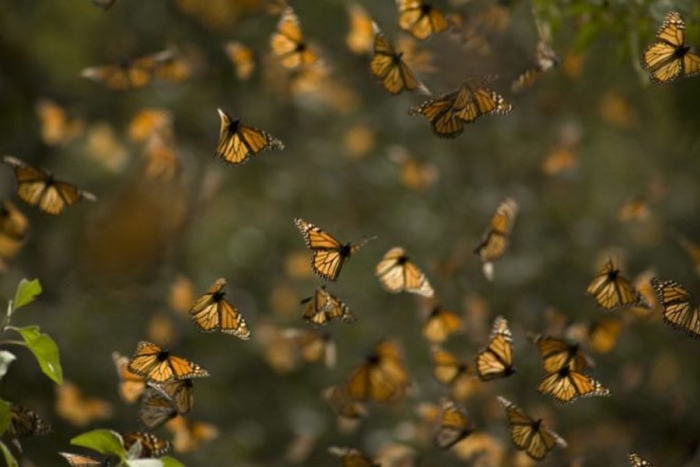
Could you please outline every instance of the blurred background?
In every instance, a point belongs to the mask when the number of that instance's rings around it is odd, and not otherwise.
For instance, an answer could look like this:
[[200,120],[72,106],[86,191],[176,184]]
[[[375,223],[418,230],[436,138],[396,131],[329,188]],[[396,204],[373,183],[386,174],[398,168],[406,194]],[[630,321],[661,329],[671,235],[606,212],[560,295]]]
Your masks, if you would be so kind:
[[[282,8],[278,2],[259,0],[117,0],[107,12],[89,1],[0,0],[0,151],[49,170],[99,197],[98,203],[82,202],[54,218],[16,200],[11,168],[0,169],[0,198],[14,200],[30,221],[29,239],[0,276],[0,296],[9,300],[21,278],[39,278],[45,290],[41,298],[14,318],[14,325],[38,324],[58,342],[70,394],[61,394],[41,372],[30,354],[23,350],[2,381],[0,396],[36,411],[55,426],[54,435],[25,440],[22,466],[59,465],[72,437],[95,427],[136,430],[138,407],[121,401],[111,352],[131,355],[141,339],[157,342],[205,367],[212,377],[196,381],[196,404],[185,425],[160,428],[158,436],[181,439],[176,457],[188,465],[287,466],[341,465],[326,449],[332,445],[357,447],[372,457],[403,449],[392,461],[384,454],[382,466],[531,465],[512,445],[504,412],[494,396],[503,395],[556,429],[570,447],[550,452],[542,466],[625,466],[629,450],[660,466],[700,466],[700,367],[691,359],[698,354],[698,342],[662,323],[659,308],[603,313],[584,291],[609,254],[621,261],[623,273],[647,293],[652,275],[673,279],[697,291],[700,253],[700,141],[697,104],[700,78],[682,79],[660,87],[650,84],[638,58],[671,8],[684,15],[690,44],[700,44],[700,7],[695,1],[538,1],[435,0],[434,6],[450,15],[451,30],[418,43],[399,29],[394,1],[292,0],[306,39],[324,57],[323,71],[289,73],[270,55],[269,41]],[[421,337],[422,322],[435,303],[461,315],[465,326],[444,345],[467,362],[487,343],[491,322],[499,314],[508,319],[514,335],[516,374],[507,379],[477,384],[464,400],[477,432],[447,453],[432,447],[431,406],[451,391],[434,380],[429,346]],[[370,73],[367,36],[351,26],[351,17],[371,16],[435,96],[453,90],[468,77],[499,75],[489,85],[514,106],[512,115],[484,117],[453,140],[435,138],[426,120],[406,113],[426,98],[416,94],[389,95]],[[354,256],[329,290],[350,306],[358,322],[327,327],[338,349],[336,366],[304,361],[286,329],[314,330],[301,319],[301,301],[322,283],[309,269],[309,253],[292,220],[297,216],[317,224],[345,242],[378,236]],[[320,392],[330,384],[341,384],[382,337],[398,340],[415,384],[394,404],[368,406],[369,415],[353,430],[341,429]],[[580,340],[596,361],[589,373],[611,390],[612,395],[558,406],[536,392],[543,375],[538,354],[526,333],[555,332]],[[221,276],[228,280],[228,297],[244,316],[253,336],[246,342],[224,334],[200,334],[186,315],[191,302]],[[286,149],[263,153],[242,166],[230,166],[214,157],[220,126],[217,107],[283,140]],[[175,56],[174,74],[122,93],[80,76],[82,69],[150,56],[165,50]],[[374,274],[375,263],[393,246],[402,246],[430,278],[437,294],[432,301],[384,292]],[[507,253],[495,263],[495,281],[486,281],[474,252],[498,203],[511,196],[520,206]],[[519,95],[510,92],[510,82],[535,65],[538,24],[562,62]],[[595,344],[589,331],[608,325],[615,323],[605,344]],[[233,40],[251,49],[250,61]]]

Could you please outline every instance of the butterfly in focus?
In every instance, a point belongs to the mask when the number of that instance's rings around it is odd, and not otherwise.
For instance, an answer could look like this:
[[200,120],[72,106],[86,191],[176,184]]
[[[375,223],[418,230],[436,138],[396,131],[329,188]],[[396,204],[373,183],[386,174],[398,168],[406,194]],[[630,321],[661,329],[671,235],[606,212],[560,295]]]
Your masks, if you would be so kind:
[[325,285],[317,288],[313,296],[302,300],[300,304],[306,304],[304,312],[302,316],[307,322],[317,325],[325,325],[330,321],[335,320],[339,320],[350,323],[356,320],[355,316],[351,312],[348,306],[326,290]]
[[121,91],[141,89],[145,87],[151,83],[159,66],[172,57],[172,51],[165,51],[135,59],[124,59],[117,64],[106,65],[87,68],[81,71],[80,76],[101,84],[107,88],[114,91]]
[[277,57],[284,68],[291,69],[295,69],[306,66],[318,64],[320,60],[318,54],[310,48],[306,41],[304,40],[299,20],[292,7],[287,7],[282,14],[276,29],[270,39],[270,44],[273,54]]
[[143,428],[148,431],[152,431],[158,428],[179,414],[172,400],[161,392],[149,386],[146,391],[138,414],[139,420]]
[[346,37],[346,45],[350,51],[358,55],[368,54],[372,51],[372,47],[375,40],[375,36],[372,19],[364,8],[359,3],[350,3],[347,7],[348,14],[350,18],[350,29]]
[[56,391],[56,398],[55,409],[58,416],[76,426],[85,426],[97,420],[102,420],[109,419],[112,415],[112,406],[108,402],[92,397],[86,397],[76,384],[66,380],[61,386],[57,386]]
[[34,206],[38,206],[43,212],[54,215],[60,214],[65,208],[85,199],[89,201],[96,201],[97,199],[93,194],[79,189],[75,186],[55,179],[51,173],[30,165],[12,156],[4,156],[4,162],[12,167],[17,183],[17,196],[28,204]]
[[384,289],[392,293],[399,293],[403,291],[427,297],[433,297],[434,291],[426,276],[406,254],[405,250],[400,247],[394,247],[388,251],[377,265],[375,269],[375,273]]
[[123,446],[126,451],[130,451],[134,445],[138,443],[140,446],[140,451],[137,450],[138,453],[136,458],[154,458],[163,456],[167,454],[172,450],[172,446],[170,442],[157,437],[153,434],[140,432],[129,432],[127,433],[121,433],[120,435],[123,441]]
[[240,42],[236,41],[231,41],[225,44],[224,49],[227,55],[234,66],[237,79],[240,81],[247,81],[252,75],[255,70],[256,61],[252,49]]
[[246,340],[250,338],[250,332],[243,317],[225,297],[226,292],[222,291],[226,284],[225,278],[219,278],[213,283],[205,294],[198,298],[192,306],[189,312],[192,320],[199,330],[205,332],[213,332],[218,330],[224,333],[231,334],[241,339]]
[[455,138],[463,132],[464,125],[476,122],[480,117],[488,115],[508,115],[512,110],[512,105],[506,102],[504,98],[495,92],[485,87],[483,80],[467,80],[457,89],[449,93],[440,95],[408,110],[410,115],[422,115],[428,120],[435,135],[442,138]]
[[542,366],[546,373],[552,373],[557,372],[567,365],[574,371],[581,371],[592,364],[590,360],[583,352],[578,344],[573,344],[563,339],[553,337],[545,335],[537,335],[531,338],[532,342],[536,345],[540,353],[542,360]]
[[594,297],[598,306],[605,311],[613,311],[620,308],[637,307],[649,307],[645,300],[628,279],[622,275],[620,270],[612,258],[608,258],[602,269],[588,286],[586,292]]
[[334,237],[320,228],[311,223],[299,218],[295,218],[294,222],[300,231],[308,248],[312,251],[311,266],[314,272],[324,280],[335,281],[338,277],[346,260],[348,259],[373,238],[364,239],[356,243],[349,243],[343,244]]
[[180,357],[171,354],[168,349],[164,349],[152,343],[145,341],[141,341],[138,345],[137,349],[127,365],[127,370],[137,375],[144,377],[147,381],[151,381],[157,383],[164,383],[172,381],[176,379],[188,379],[198,377],[206,377],[210,374],[197,364]]
[[380,465],[375,463],[369,458],[356,449],[347,447],[339,447],[333,446],[328,449],[329,453],[341,459],[342,463],[342,467],[380,467]]
[[423,40],[435,34],[441,33],[447,29],[449,24],[444,14],[439,10],[430,4],[428,0],[396,0],[398,15],[398,24],[401,29],[408,32],[416,39]]
[[438,305],[433,307],[429,315],[422,325],[422,335],[429,343],[439,344],[444,342],[452,334],[458,331],[462,328],[462,320],[460,316],[454,312],[448,310]]
[[567,444],[565,440],[544,425],[542,419],[534,420],[521,409],[511,402],[504,398],[499,396],[498,400],[505,407],[507,416],[511,430],[511,438],[517,449],[524,451],[531,458],[538,461],[544,459],[547,453],[555,447],[566,448]]
[[650,72],[650,79],[656,84],[664,84],[672,81],[681,76],[691,76],[700,73],[700,57],[690,46],[685,44],[685,24],[679,13],[674,10],[666,14],[663,24],[655,35],[658,41],[648,46],[642,55],[641,60],[642,68]]
[[129,361],[128,357],[122,355],[117,352],[113,352],[112,356],[119,379],[119,391],[121,399],[129,404],[133,404],[144,393],[146,386],[146,382],[143,376],[138,375],[128,370],[128,365]]
[[611,392],[597,381],[582,373],[572,368],[571,364],[567,364],[558,370],[549,374],[543,379],[538,387],[538,391],[542,394],[547,395],[557,402],[566,403],[571,403],[581,397],[608,396]]
[[489,338],[489,342],[488,346],[480,350],[476,359],[476,372],[478,377],[483,381],[488,381],[494,379],[507,377],[516,372],[513,366],[513,351],[512,334],[508,326],[507,320],[500,316],[495,319]]
[[210,441],[217,438],[219,434],[218,428],[211,424],[200,421],[189,421],[184,417],[180,416],[173,419],[166,424],[166,428],[173,433],[172,444],[175,452],[183,453],[194,452],[200,449],[203,442]]
[[217,108],[221,121],[219,140],[214,154],[227,162],[234,165],[242,164],[248,160],[250,156],[259,154],[264,151],[276,149],[279,150],[285,149],[283,143],[273,136],[263,131],[253,127],[241,124],[240,119],[232,119],[227,113]]
[[438,345],[434,345],[431,350],[432,354],[433,368],[433,375],[438,382],[451,388],[451,398],[461,401],[467,400],[471,395],[480,390],[480,380],[474,376],[474,370],[472,366],[459,360],[451,353],[447,351]]
[[652,464],[645,460],[635,453],[630,453],[628,458],[631,466],[634,467],[653,467]]
[[516,201],[511,198],[507,198],[500,203],[495,212],[486,231],[482,237],[480,244],[473,250],[480,257],[483,264],[483,270],[484,274],[488,280],[493,280],[493,261],[497,260],[504,254],[509,242],[510,233],[518,211],[518,205]]
[[511,91],[514,93],[519,93],[532,86],[538,80],[541,75],[557,66],[562,62],[545,39],[540,39],[537,45],[536,54],[536,62],[535,66],[517,77],[511,84]]
[[362,401],[390,402],[403,395],[410,384],[410,377],[405,367],[399,346],[395,341],[384,340],[380,342],[358,367],[353,370],[347,382],[346,388],[349,395],[355,400]]
[[11,416],[9,425],[6,432],[9,438],[15,440],[26,437],[47,435],[53,433],[53,429],[50,424],[37,415],[36,413],[17,404],[10,403]]
[[43,142],[50,146],[55,146],[66,145],[83,134],[85,127],[85,122],[78,118],[69,116],[66,110],[51,100],[43,99],[36,104],[36,112],[39,118],[41,125],[41,137]]
[[58,454],[65,458],[69,465],[73,467],[109,467],[113,465],[113,461],[111,458],[107,458],[100,460],[87,456],[76,454],[71,453],[59,452]]
[[662,309],[662,316],[665,323],[671,326],[685,331],[694,338],[700,338],[700,308],[692,294],[682,285],[671,280],[665,280],[657,278],[652,278],[651,283]]
[[454,445],[468,436],[474,431],[470,420],[467,415],[466,410],[450,400],[445,400],[442,404],[437,427],[433,439],[435,446],[445,451]]
[[429,90],[417,79],[411,70],[402,58],[404,52],[397,52],[380,30],[376,24],[372,23],[375,34],[374,40],[373,55],[370,64],[370,69],[373,75],[381,80],[382,86],[391,94],[397,95],[405,90],[410,91],[419,91],[424,94],[430,94]]

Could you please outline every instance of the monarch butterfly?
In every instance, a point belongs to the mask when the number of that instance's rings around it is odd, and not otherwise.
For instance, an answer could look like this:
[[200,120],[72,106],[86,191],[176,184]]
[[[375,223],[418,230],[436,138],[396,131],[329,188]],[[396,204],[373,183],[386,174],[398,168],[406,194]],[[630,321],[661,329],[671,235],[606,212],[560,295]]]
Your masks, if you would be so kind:
[[159,438],[149,433],[136,432],[120,433],[125,450],[130,451],[135,444],[139,442],[140,448],[140,452],[137,456],[137,458],[151,458],[164,456],[172,450],[172,446],[170,442]]
[[433,289],[424,273],[414,264],[406,254],[405,250],[400,247],[394,247],[388,251],[377,265],[375,269],[376,274],[380,282],[384,289],[392,293],[399,293],[404,291],[427,297],[431,297],[435,294]]
[[172,55],[171,50],[162,52],[136,59],[123,59],[120,63],[87,68],[81,71],[81,76],[103,85],[111,90],[120,91],[140,89],[150,84],[154,77],[156,69],[164,60],[169,59]]
[[357,319],[351,312],[348,306],[326,290],[325,285],[316,289],[314,296],[305,299],[300,303],[307,304],[302,318],[311,323],[318,325],[324,325],[333,320],[341,320],[345,322],[353,322]]
[[132,404],[140,397],[145,390],[146,386],[146,382],[144,378],[128,370],[129,359],[117,352],[113,352],[112,356],[119,379],[119,390],[121,398],[127,403]]
[[443,342],[452,334],[458,331],[462,326],[462,320],[459,315],[451,311],[445,309],[440,306],[435,306],[426,320],[423,324],[422,329],[422,335],[431,343],[439,344]]
[[169,399],[177,410],[178,414],[187,414],[192,408],[194,404],[194,383],[192,379],[182,379],[160,384],[150,382],[148,385],[153,389]]
[[176,379],[188,379],[198,377],[205,377],[210,376],[208,372],[198,365],[181,357],[173,356],[168,349],[164,349],[152,343],[145,341],[141,341],[138,345],[137,350],[127,365],[127,369],[137,375],[142,376],[148,381],[159,383],[169,382]]
[[401,29],[408,32],[417,39],[423,40],[434,34],[437,34],[446,30],[449,26],[447,19],[443,13],[434,7],[426,0],[396,0],[398,12],[398,24]]
[[466,410],[460,407],[452,401],[447,400],[442,403],[437,429],[433,439],[434,443],[439,449],[446,450],[465,438],[470,435],[473,431],[470,421],[466,413]]
[[83,133],[85,126],[84,121],[78,118],[68,116],[67,112],[60,106],[51,100],[43,99],[36,104],[36,112],[39,118],[41,125],[41,137],[43,142],[50,146],[65,145],[77,138]]
[[301,233],[308,248],[312,250],[311,264],[313,271],[320,277],[325,280],[336,281],[346,260],[348,259],[369,241],[374,239],[374,237],[362,240],[357,243],[352,243],[342,244],[334,237],[320,228],[300,218],[295,218],[294,221]]
[[503,317],[498,316],[495,320],[489,337],[490,341],[488,346],[480,351],[476,359],[476,371],[479,378],[483,381],[507,377],[516,372],[513,366],[512,355],[513,350],[512,343],[512,335],[507,322]]
[[343,467],[380,467],[380,465],[375,463],[369,458],[356,449],[347,447],[339,447],[333,446],[328,449],[329,453],[341,459]]
[[36,413],[17,404],[10,403],[11,416],[10,423],[7,429],[8,436],[12,439],[18,439],[33,436],[41,436],[53,433],[53,429],[50,424],[37,415]]
[[439,179],[439,172],[436,166],[429,162],[423,163],[413,156],[409,154],[407,150],[399,146],[394,146],[389,151],[389,158],[394,162],[398,164],[400,168],[400,180],[406,187],[419,192],[425,192]]
[[58,454],[66,459],[70,466],[75,467],[109,467],[113,465],[111,458],[106,458],[102,460],[98,460],[91,457],[71,453],[59,452]]
[[700,72],[700,56],[689,46],[685,44],[685,24],[679,13],[675,11],[671,11],[665,16],[665,20],[656,34],[658,41],[647,47],[641,58],[641,64],[643,68],[651,73],[650,78],[656,84],[664,84],[672,81],[681,76],[691,76]]
[[504,253],[508,245],[510,233],[518,211],[518,205],[516,201],[511,198],[506,198],[498,206],[491,220],[488,228],[484,234],[480,243],[473,251],[480,256],[483,264],[483,270],[486,277],[489,281],[493,279],[493,261],[500,258]]
[[590,364],[590,360],[582,351],[578,344],[572,344],[563,339],[542,335],[537,335],[531,339],[538,349],[542,358],[543,369],[548,373],[553,373],[558,371],[568,365],[573,371],[582,371]]
[[149,431],[153,431],[171,419],[178,415],[178,411],[174,405],[173,401],[157,390],[153,388],[148,388],[139,411],[139,419],[142,426]]
[[643,307],[648,308],[648,304],[627,278],[622,275],[618,266],[617,266],[610,257],[606,262],[603,268],[588,286],[586,292],[594,297],[599,307],[605,311],[612,311],[620,308],[637,307]]
[[538,391],[542,394],[548,395],[558,402],[569,403],[574,401],[581,397],[604,396],[608,396],[610,391],[597,381],[582,373],[573,369],[567,364],[557,371],[545,376],[538,387]]
[[11,201],[3,201],[0,205],[0,236],[7,237],[12,240],[19,242],[25,241],[29,226],[27,218]]
[[367,413],[364,406],[351,398],[344,387],[340,386],[332,386],[325,388],[322,392],[322,398],[338,416],[347,419],[356,420],[364,417]]
[[451,353],[437,345],[433,345],[432,349],[433,371],[433,375],[437,381],[451,388],[451,397],[456,400],[463,401],[479,390],[479,380],[474,375],[474,370],[472,366],[460,361]]
[[255,57],[253,52],[249,47],[238,41],[231,41],[225,44],[224,49],[230,60],[235,67],[236,78],[240,81],[247,81],[252,75],[255,69]]
[[371,52],[373,43],[375,39],[372,20],[368,13],[360,4],[355,3],[351,3],[346,7],[350,18],[350,29],[346,37],[346,44],[349,50],[354,53],[360,55],[366,54]]
[[503,97],[487,88],[478,80],[467,80],[456,90],[425,102],[408,110],[410,115],[423,115],[429,122],[435,135],[442,138],[455,138],[463,132],[464,125],[475,122],[482,116],[495,114],[500,115],[508,115],[512,110],[512,105],[506,102]]
[[615,318],[603,318],[592,323],[588,329],[588,344],[593,352],[600,353],[607,353],[613,350],[617,343],[618,338],[623,328],[623,324],[622,320]]
[[217,330],[228,334],[232,334],[241,339],[246,340],[250,338],[250,332],[243,317],[228,300],[224,299],[226,294],[223,289],[227,281],[223,278],[218,278],[210,287],[206,293],[196,300],[189,311],[191,319],[200,330],[204,332],[213,332]]
[[55,179],[53,175],[41,169],[32,166],[12,156],[4,156],[3,161],[12,167],[17,183],[17,194],[24,202],[37,207],[44,212],[54,215],[60,214],[66,207],[74,204],[83,199],[90,201],[98,200],[93,194],[79,189],[73,185]]
[[319,59],[317,53],[312,50],[305,41],[303,37],[299,20],[292,7],[287,7],[283,12],[275,32],[271,35],[270,43],[273,54],[277,57],[284,68],[291,69],[296,69],[301,67],[318,63]]
[[241,124],[240,119],[232,119],[227,113],[217,108],[221,121],[220,134],[218,143],[214,154],[231,164],[236,165],[246,162],[251,155],[256,155],[264,151],[276,149],[279,150],[285,149],[283,143],[273,136],[263,131],[256,128]]
[[652,464],[645,460],[635,453],[630,453],[628,458],[629,458],[630,465],[634,467],[653,467]]
[[544,39],[540,39],[537,45],[536,56],[536,66],[526,71],[515,79],[511,85],[511,92],[516,93],[521,92],[527,88],[532,86],[543,73],[557,66],[561,63],[560,59],[552,49],[548,42]]
[[385,90],[392,94],[396,95],[406,90],[410,91],[419,90],[425,94],[430,94],[427,88],[416,78],[411,70],[402,58],[403,52],[397,52],[382,33],[376,24],[372,23],[375,34],[374,42],[373,55],[370,64],[370,69],[374,76],[380,79]]
[[74,425],[79,426],[84,426],[89,424],[96,420],[103,420],[112,417],[112,405],[105,401],[94,397],[88,397],[84,395],[77,385],[69,381],[64,381],[64,383],[56,388],[56,401],[55,408],[56,412],[60,417]]
[[354,399],[360,401],[373,400],[377,402],[389,402],[403,394],[410,383],[410,378],[405,368],[398,344],[392,341],[381,341],[375,348],[371,354],[366,357],[362,364],[355,368],[348,379],[346,388],[349,395]]
[[700,338],[700,307],[698,307],[692,294],[682,285],[676,282],[669,280],[664,280],[657,278],[652,278],[651,283],[657,296],[662,308],[662,314],[664,322],[676,328],[684,330],[691,336],[695,338]]
[[167,50],[156,55],[157,59],[157,64],[154,75],[157,79],[175,84],[181,84],[190,78],[193,72],[192,66],[189,61],[184,58],[177,52],[173,50]]
[[174,434],[172,444],[175,451],[181,453],[193,452],[198,450],[203,442],[209,441],[218,437],[219,432],[217,427],[211,424],[199,421],[188,422],[187,418],[179,416],[173,419],[166,424],[166,428]]
[[286,329],[282,333],[282,338],[290,341],[293,354],[295,354],[296,359],[300,358],[309,363],[317,363],[322,362],[329,368],[335,366],[336,358],[335,344],[330,334],[326,333],[322,333],[315,330]]
[[517,449],[525,451],[528,456],[535,460],[542,460],[548,452],[555,447],[566,448],[567,444],[565,440],[548,428],[544,426],[542,419],[534,420],[521,409],[511,402],[498,395],[498,400],[506,409],[506,413],[511,429],[511,438]]

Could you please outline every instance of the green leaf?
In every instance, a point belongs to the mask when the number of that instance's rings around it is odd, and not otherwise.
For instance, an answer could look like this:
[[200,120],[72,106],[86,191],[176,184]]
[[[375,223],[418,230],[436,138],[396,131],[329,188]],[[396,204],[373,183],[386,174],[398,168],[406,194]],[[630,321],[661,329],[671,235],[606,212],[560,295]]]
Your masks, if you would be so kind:
[[12,454],[9,449],[4,443],[0,442],[0,450],[2,450],[3,455],[7,465],[7,467],[19,467],[19,466],[16,460]]
[[124,462],[126,454],[121,437],[112,430],[102,429],[98,429],[77,436],[70,440],[71,444],[88,448],[103,454],[117,456]]
[[41,333],[38,326],[30,326],[16,329],[22,336],[25,342],[36,358],[42,370],[45,374],[59,385],[63,384],[63,376],[58,347],[51,337],[46,334]]
[[159,459],[155,459],[149,458],[147,459],[130,459],[126,460],[126,464],[130,467],[164,467],[164,463]]
[[0,399],[0,436],[2,436],[7,430],[10,424],[11,420],[11,407],[10,403]]
[[6,351],[0,351],[0,380],[7,372],[10,364],[16,359],[15,355],[10,352]]
[[186,467],[186,466],[176,459],[172,457],[168,456],[165,456],[160,459],[163,461],[163,467]]
[[42,288],[38,279],[35,279],[30,281],[26,279],[22,279],[17,288],[13,304],[13,311],[14,311],[32,302],[36,297],[42,293]]

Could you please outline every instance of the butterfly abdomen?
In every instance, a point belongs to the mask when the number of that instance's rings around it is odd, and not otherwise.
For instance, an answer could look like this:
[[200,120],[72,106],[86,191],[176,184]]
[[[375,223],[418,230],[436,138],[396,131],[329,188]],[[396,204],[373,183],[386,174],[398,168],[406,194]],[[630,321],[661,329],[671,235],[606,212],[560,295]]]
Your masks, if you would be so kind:
[[159,363],[167,360],[170,354],[168,349],[162,349],[158,354],[156,358],[157,359]]

